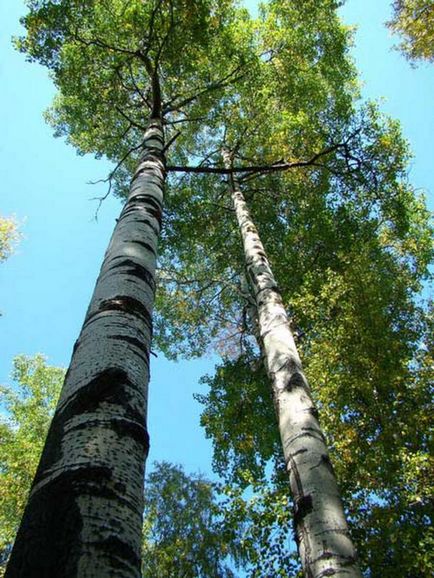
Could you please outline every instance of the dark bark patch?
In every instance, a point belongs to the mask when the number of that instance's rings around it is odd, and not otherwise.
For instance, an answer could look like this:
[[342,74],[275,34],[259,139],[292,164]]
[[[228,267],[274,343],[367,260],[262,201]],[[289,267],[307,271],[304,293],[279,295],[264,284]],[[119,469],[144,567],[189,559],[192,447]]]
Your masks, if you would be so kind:
[[336,570],[332,568],[328,568],[321,572],[318,576],[318,578],[324,578],[329,576],[333,576],[337,574]]
[[[143,141],[143,148],[146,149],[146,153],[148,153],[148,150],[151,150],[156,147],[150,147],[147,143],[150,141],[154,140],[158,140],[161,144],[161,146],[164,146],[164,137],[160,128],[160,130],[153,132],[150,136],[145,138]],[[160,119],[159,115],[155,115],[155,116],[158,120]],[[158,151],[160,155],[162,154],[160,150]]]
[[316,407],[312,406],[310,407],[309,407],[307,411],[312,415],[317,422],[319,421],[319,413]]
[[[268,285],[264,287],[263,287],[256,291],[256,298],[258,305],[263,305],[267,302],[263,299],[259,299],[258,296],[262,293],[266,291],[268,291],[277,295],[281,298],[281,294],[279,288],[275,285]],[[255,285],[257,284],[255,281],[255,277],[254,273],[251,273],[251,277],[253,280]],[[267,299],[268,301],[268,296]]]
[[[134,276],[144,281],[154,292],[155,288],[155,283],[154,276],[149,272],[147,268],[140,264],[135,262],[130,259],[124,259],[116,263],[110,267],[109,272],[119,268],[126,268],[125,273]],[[154,255],[156,253],[153,251]]]
[[144,193],[138,193],[133,195],[131,199],[128,204],[132,206],[140,204],[147,210],[149,210],[149,204],[154,211],[158,211],[161,215],[162,210],[162,206],[160,202],[152,195]]
[[104,427],[113,431],[120,437],[130,437],[143,447],[146,457],[149,451],[149,435],[145,427],[142,423],[121,417],[113,417],[111,418],[97,418],[89,419],[72,427],[69,428],[69,432],[74,431],[85,430],[98,427]]
[[81,514],[76,501],[77,496],[83,493],[84,488],[95,482],[108,481],[111,476],[109,468],[88,466],[65,472],[57,477],[32,496],[27,505],[6,572],[7,578],[70,578],[76,578],[78,561],[82,547],[81,532],[83,525]]
[[134,421],[120,418],[114,418],[110,420],[111,428],[120,436],[127,436],[132,438],[143,447],[147,457],[150,445],[149,442],[149,435],[144,425],[141,424]]
[[326,467],[331,473],[334,477],[334,470],[332,464],[328,455],[327,454],[323,454],[321,457],[321,459],[322,465]]
[[[160,232],[160,227],[155,226],[153,219],[144,215],[139,215],[141,216],[136,215],[135,220],[136,222],[144,224],[151,229],[157,238]],[[130,241],[133,242],[139,242],[137,241]]]
[[300,429],[304,432],[302,435],[315,437],[319,439],[323,442],[325,443],[325,437],[321,430],[319,428],[311,427],[303,427]]
[[127,296],[122,296],[120,295],[108,300],[101,302],[99,306],[98,311],[91,315],[86,321],[87,324],[92,317],[104,311],[120,311],[140,318],[147,324],[149,328],[152,328],[152,318],[147,308],[143,304],[142,302],[134,298]]
[[[120,215],[119,221],[120,221],[128,216],[137,212],[139,207],[142,211],[146,211],[150,215],[157,220],[159,227],[157,234],[158,236],[162,223],[162,206],[153,196],[139,193],[132,197]],[[142,219],[144,217],[140,217],[138,220]],[[154,232],[157,229],[153,228]]]
[[117,483],[116,483],[114,487],[115,491],[119,493],[120,494],[125,494],[127,488],[125,484],[119,482]]
[[334,474],[333,468],[329,457],[327,454],[322,454],[318,463],[310,468],[310,470],[314,470],[313,469],[325,467],[330,473]]
[[[125,493],[125,485],[121,483],[113,484],[109,467],[86,465],[70,471],[65,471],[33,495],[26,508],[21,526],[16,539],[6,573],[7,578],[76,578],[79,558],[86,546],[83,542],[81,536],[83,521],[77,502],[77,497],[85,495],[102,497],[115,500],[132,509],[132,505],[121,496]],[[139,575],[140,560],[133,548],[115,536],[111,536],[107,539],[93,544],[107,555],[114,569],[126,565],[135,569],[135,575]]]
[[288,380],[286,386],[287,391],[291,391],[297,388],[304,388],[306,384],[306,381],[303,374],[302,373],[297,371],[292,374]]
[[147,361],[149,358],[149,352],[147,343],[137,338],[126,335],[112,335],[108,336],[108,339],[116,341],[122,341],[127,343],[135,347],[139,350],[145,354],[144,357]]
[[117,536],[113,535],[104,540],[94,544],[96,548],[103,551],[108,554],[112,562],[113,568],[123,568],[127,562],[127,564],[136,568],[140,568],[141,561],[140,558],[132,547],[118,538]]
[[126,241],[129,243],[133,243],[138,245],[142,247],[153,254],[154,255],[156,255],[156,251],[152,245],[146,242],[138,240],[132,240],[130,241]]
[[311,495],[303,495],[295,500],[294,507],[294,524],[296,528],[302,523],[305,517],[313,511],[313,501]]
[[80,344],[80,343],[79,339],[77,339],[74,344],[73,349],[73,354],[75,354],[75,353],[78,348]]
[[[133,386],[126,372],[118,368],[108,368],[101,372],[85,386],[81,387],[62,409],[55,414],[49,430],[44,450],[35,478],[35,484],[45,476],[46,470],[52,468],[62,457],[62,442],[64,434],[64,426],[73,416],[82,414],[95,412],[103,402],[123,407],[125,417],[140,423],[144,421],[144,416],[131,407],[131,396],[126,389]],[[85,421],[82,427],[89,427],[90,423],[86,426]]]
[[301,449],[296,452],[292,454],[291,455],[292,459],[293,458],[298,455],[303,454],[307,452],[308,452],[307,448],[303,448]]

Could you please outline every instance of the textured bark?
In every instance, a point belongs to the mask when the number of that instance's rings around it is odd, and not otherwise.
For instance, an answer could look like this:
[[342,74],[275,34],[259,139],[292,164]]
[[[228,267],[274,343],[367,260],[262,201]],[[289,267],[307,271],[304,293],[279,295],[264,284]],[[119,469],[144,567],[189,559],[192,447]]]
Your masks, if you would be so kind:
[[129,196],[114,230],[70,365],[6,573],[6,578],[99,578],[113,576],[121,578],[140,578],[144,466],[149,447],[146,425],[147,388],[149,378],[149,358],[152,329],[151,318],[154,299],[157,244],[161,223],[164,181],[165,177],[162,124],[159,120],[151,120],[145,133],[142,158],[132,181]]
[[[301,363],[284,306],[266,254],[238,183],[232,178],[231,191],[234,207],[242,238],[249,284],[256,303],[261,348],[265,355],[265,366],[271,381],[280,434],[294,503],[294,527],[305,578],[321,578],[327,576],[351,578],[361,577],[356,560],[356,552],[349,536],[346,520],[335,477],[310,391]],[[229,152],[224,152],[225,165],[229,168],[231,161]]]

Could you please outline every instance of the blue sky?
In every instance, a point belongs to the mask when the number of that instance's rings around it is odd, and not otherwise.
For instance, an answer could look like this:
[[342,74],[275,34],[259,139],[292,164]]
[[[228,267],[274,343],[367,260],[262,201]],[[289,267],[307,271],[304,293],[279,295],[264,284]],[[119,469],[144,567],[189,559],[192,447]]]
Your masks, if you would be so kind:
[[[53,365],[67,366],[74,341],[78,335],[108,241],[120,208],[119,200],[110,198],[103,203],[97,223],[94,218],[97,203],[90,198],[106,193],[102,186],[89,186],[86,182],[106,176],[110,167],[103,161],[79,156],[61,140],[52,138],[51,129],[43,122],[42,113],[55,93],[46,71],[37,65],[28,63],[11,47],[10,37],[19,32],[18,19],[25,11],[22,0],[0,2],[0,101],[2,137],[0,143],[0,214],[17,216],[23,236],[15,254],[0,267],[0,309],[4,315],[0,318],[0,383],[8,382],[14,356],[20,353],[31,355],[38,352],[44,353]],[[434,67],[424,64],[414,70],[399,53],[390,50],[394,41],[383,24],[390,16],[390,2],[386,0],[349,0],[342,11],[345,22],[359,25],[354,54],[364,82],[363,95],[370,98],[384,97],[382,109],[401,120],[405,136],[409,139],[415,155],[411,168],[411,179],[415,186],[428,192],[434,190],[434,180],[431,169],[434,146]],[[170,363],[161,358],[152,358],[152,379],[150,387],[150,406],[151,461],[164,459],[184,464],[187,470],[210,472],[211,448],[199,427],[200,406],[191,398],[193,393],[204,388],[197,383],[200,376],[213,370],[212,358],[189,362]]]

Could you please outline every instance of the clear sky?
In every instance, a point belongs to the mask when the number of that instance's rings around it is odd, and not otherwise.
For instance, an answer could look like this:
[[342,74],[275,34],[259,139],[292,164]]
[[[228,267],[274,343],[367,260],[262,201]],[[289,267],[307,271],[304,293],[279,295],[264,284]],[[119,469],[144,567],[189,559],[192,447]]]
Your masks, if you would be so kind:
[[[29,63],[11,47],[10,36],[19,33],[18,19],[25,11],[22,0],[0,0],[0,104],[2,133],[0,143],[0,215],[16,215],[24,237],[13,256],[0,267],[0,371],[0,384],[8,381],[13,357],[18,354],[44,353],[53,365],[67,366],[74,341],[78,335],[109,238],[120,209],[120,201],[110,198],[102,205],[97,223],[94,218],[97,203],[89,199],[105,193],[104,187],[88,186],[86,182],[106,176],[109,170],[107,163],[88,157],[80,157],[61,140],[52,138],[51,129],[43,122],[42,111],[50,104],[54,91],[45,69]],[[359,26],[354,53],[365,83],[363,94],[370,98],[384,98],[382,109],[399,119],[415,153],[410,177],[416,187],[433,192],[432,155],[434,148],[434,66],[422,65],[414,70],[399,53],[391,51],[392,39],[383,24],[390,16],[390,2],[386,0],[349,0],[342,11],[345,21]],[[200,376],[214,369],[211,358],[193,362],[170,363],[161,358],[152,358],[152,379],[150,389],[150,406],[151,461],[164,459],[184,464],[187,470],[210,472],[211,447],[198,426],[200,409],[191,394],[204,388],[197,383]]]

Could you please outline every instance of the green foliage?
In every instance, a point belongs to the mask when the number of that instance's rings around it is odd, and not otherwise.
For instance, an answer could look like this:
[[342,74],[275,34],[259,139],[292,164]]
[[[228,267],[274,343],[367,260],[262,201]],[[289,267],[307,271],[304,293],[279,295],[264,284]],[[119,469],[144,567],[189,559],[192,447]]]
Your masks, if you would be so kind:
[[[408,184],[406,173],[410,154],[397,122],[383,116],[374,104],[357,104],[357,78],[348,54],[351,35],[336,17],[337,1],[268,2],[256,23],[228,2],[200,1],[191,11],[191,3],[179,0],[165,3],[118,0],[95,2],[29,1],[30,12],[24,21],[28,34],[19,46],[32,58],[50,67],[60,93],[48,117],[59,135],[64,135],[82,153],[91,152],[119,163],[109,179],[118,194],[124,195],[136,161],[142,130],[151,109],[152,74],[143,59],[149,58],[161,79],[163,116],[168,140],[179,127],[182,132],[168,152],[168,163],[221,167],[221,146],[233,149],[235,167],[299,162],[286,172],[251,171],[243,174],[242,186],[274,270],[293,323],[338,474],[366,576],[430,576],[434,565],[429,556],[430,536],[427,526],[432,512],[429,501],[430,473],[428,426],[430,392],[430,327],[427,309],[418,295],[427,278],[432,252],[432,234],[425,205]],[[211,391],[200,399],[204,404],[203,425],[215,444],[214,465],[232,487],[227,515],[234,520],[255,520],[250,527],[257,558],[249,554],[255,576],[293,575],[295,564],[282,546],[288,538],[287,490],[272,408],[242,284],[244,263],[226,181],[219,175],[169,175],[167,202],[161,246],[155,344],[170,357],[197,355],[216,347],[224,357],[214,376],[206,378]],[[179,511],[180,491],[169,505],[187,530],[178,544],[174,533],[164,542],[168,519],[158,527],[157,493],[149,510],[151,524],[146,545],[164,576],[168,561],[191,548],[192,516]],[[187,496],[196,494],[206,514],[210,496],[200,484],[181,478]],[[195,513],[210,549],[204,558],[210,573],[217,545],[204,529],[206,519]],[[275,462],[270,486],[264,490],[270,461]],[[253,501],[244,496],[248,487],[254,492]]]
[[0,447],[0,553],[12,543],[26,502],[28,492],[35,473],[51,419],[53,414],[64,376],[64,369],[48,366],[43,356],[37,355],[33,357],[19,356],[14,359],[13,379],[15,386],[0,386],[0,405],[2,412],[0,420],[0,436],[2,440]]
[[[234,532],[225,528],[217,501],[213,484],[199,475],[188,475],[178,466],[163,462],[154,465],[154,471],[147,477],[145,495],[145,514],[143,560],[143,578],[183,576],[187,578],[204,577],[232,578],[234,574],[228,565],[230,560],[238,564],[241,560],[241,549]],[[236,523],[241,526],[239,519]]]
[[234,485],[223,487],[224,496],[220,505],[226,525],[230,527],[239,526],[240,520],[244,520],[244,531],[241,537],[241,545],[248,549],[250,563],[247,569],[247,575],[251,578],[275,577],[288,578],[295,578],[298,567],[297,558],[294,542],[289,531],[292,514],[290,507],[288,495],[288,484],[275,488],[266,480],[260,483],[245,470],[244,475],[244,483],[249,486],[249,491],[245,491],[241,488]]
[[394,0],[393,5],[393,18],[388,24],[390,29],[401,36],[402,40],[398,47],[409,60],[414,63],[421,60],[434,61],[434,4],[433,0]]
[[258,481],[265,479],[265,468],[270,459],[274,458],[279,466],[282,460],[279,448],[278,430],[274,413],[271,391],[267,381],[266,373],[261,364],[254,368],[254,362],[247,354],[234,360],[228,360],[216,369],[215,375],[204,377],[203,382],[211,386],[208,395],[196,395],[196,399],[205,406],[201,419],[201,423],[214,445],[214,458],[213,467],[220,475],[245,486],[245,473],[248,472],[251,478]]
[[[416,196],[405,176],[410,155],[397,123],[381,115],[375,106],[368,105],[348,121],[330,125],[333,142],[345,143],[316,166],[291,170],[284,174],[251,178],[243,186],[299,337],[299,345],[328,440],[365,572],[372,577],[395,574],[430,576],[434,564],[429,555],[431,506],[423,487],[430,487],[427,431],[431,394],[425,351],[429,349],[429,328],[426,308],[418,294],[428,277],[428,265],[432,258],[432,232],[423,199]],[[214,467],[232,483],[245,487],[249,480],[264,480],[270,458],[276,464],[276,492],[288,493],[282,474],[280,442],[274,429],[273,409],[258,349],[252,343],[253,328],[246,318],[246,302],[239,283],[245,268],[225,186],[215,177],[204,198],[194,176],[190,177],[174,202],[183,202],[186,219],[170,219],[164,239],[172,253],[163,252],[162,264],[172,280],[161,289],[160,324],[167,327],[171,319],[182,328],[182,339],[167,331],[160,344],[174,354],[185,349],[194,354],[201,347],[216,345],[225,339],[225,360],[207,380],[211,391],[200,399],[204,404],[202,423],[214,444]],[[188,242],[187,230],[193,231],[194,244]],[[414,548],[424,554],[414,557]],[[163,260],[173,253],[173,261]]]
[[272,489],[265,483],[258,483],[250,479],[255,488],[255,496],[247,495],[238,487],[213,483],[198,475],[188,475],[178,466],[163,462],[154,465],[154,471],[148,476],[145,487],[145,514],[143,560],[143,578],[182,576],[186,578],[235,578],[236,569],[241,570],[251,578],[262,578],[266,576],[280,576],[290,578],[295,568],[294,553],[289,546],[290,536],[284,534],[278,526],[287,527],[290,515],[286,497],[283,492]]
[[201,125],[196,122],[186,122],[186,118],[208,118],[231,79],[240,72],[250,55],[249,28],[245,10],[237,11],[230,1],[201,0],[193,5],[183,0],[144,2],[140,0],[106,0],[101,2],[44,0],[39,2],[29,1],[29,12],[22,20],[28,34],[16,43],[28,57],[49,67],[59,92],[47,117],[59,135],[66,136],[81,154],[92,153],[121,164],[109,180],[119,194],[124,193],[136,165],[144,128],[153,108],[152,96],[154,75],[158,74],[161,91],[161,102],[168,140],[175,134],[178,121],[183,130],[177,141],[174,154],[191,145]]
[[9,257],[13,250],[14,245],[19,238],[19,234],[17,231],[17,225],[16,221],[12,218],[0,217],[0,262],[4,261]]

